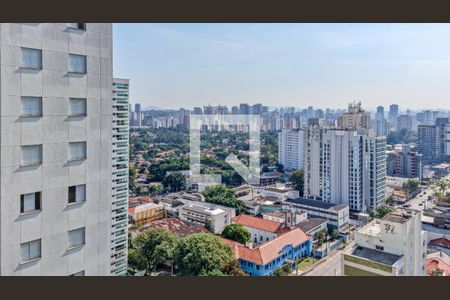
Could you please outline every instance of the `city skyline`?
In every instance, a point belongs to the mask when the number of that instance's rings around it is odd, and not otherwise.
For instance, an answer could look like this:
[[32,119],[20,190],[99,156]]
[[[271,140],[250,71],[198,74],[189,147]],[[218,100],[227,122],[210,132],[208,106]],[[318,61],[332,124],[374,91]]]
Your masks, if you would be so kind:
[[162,108],[190,108],[196,106],[224,104],[230,106],[242,103],[262,103],[269,106],[283,106],[306,107],[311,103],[318,108],[342,108],[350,101],[362,101],[369,110],[379,105],[387,106],[393,103],[412,109],[434,109],[445,108],[450,92],[446,87],[450,60],[449,49],[450,26],[446,24],[132,24],[114,24],[114,74],[130,78],[133,82],[133,92],[130,96],[130,103],[142,103],[143,107],[154,106]]

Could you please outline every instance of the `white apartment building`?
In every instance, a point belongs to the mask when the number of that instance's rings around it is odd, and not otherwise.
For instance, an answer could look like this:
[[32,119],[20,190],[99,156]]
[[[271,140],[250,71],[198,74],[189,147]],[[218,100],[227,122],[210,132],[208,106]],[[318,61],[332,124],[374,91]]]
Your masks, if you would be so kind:
[[112,122],[113,137],[112,140],[112,227],[111,239],[111,274],[116,275],[126,275],[127,269],[128,207],[128,184],[129,144],[129,114],[128,110],[129,106],[129,80],[125,79],[113,78],[113,99]]
[[220,234],[227,225],[231,224],[232,218],[236,216],[235,209],[223,206],[202,202],[186,201],[182,201],[186,204],[179,208],[179,218],[184,221],[190,222],[190,223],[202,225],[206,225],[210,226],[213,233],[216,234]]
[[111,275],[112,150],[112,24],[88,23],[27,23],[17,24],[1,23],[0,28],[0,254],[0,276],[17,275]]
[[364,212],[368,209],[376,209],[384,202],[386,195],[386,138],[382,136],[375,136],[372,131],[366,129],[350,130],[345,130],[323,127],[319,125],[312,125],[306,130],[305,141],[305,180],[304,197],[324,201],[329,203],[349,205],[350,210]]
[[426,272],[426,257],[427,253],[426,232],[421,229],[421,218],[422,212],[410,209],[405,209],[401,208],[387,215],[382,220],[376,219],[366,225],[355,233],[355,246],[342,254],[342,269],[343,275],[356,276],[366,275],[397,276],[424,276]]
[[282,164],[286,170],[296,170],[303,169],[304,143],[304,131],[301,129],[284,129],[278,133],[278,162]]

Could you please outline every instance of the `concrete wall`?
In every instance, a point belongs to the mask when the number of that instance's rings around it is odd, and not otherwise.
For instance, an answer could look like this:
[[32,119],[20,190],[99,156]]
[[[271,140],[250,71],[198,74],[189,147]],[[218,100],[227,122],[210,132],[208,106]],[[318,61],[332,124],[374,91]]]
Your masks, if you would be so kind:
[[[110,269],[111,193],[112,67],[112,24],[87,24],[87,31],[69,29],[66,23],[56,24],[11,24],[1,23],[0,28],[1,83],[0,110],[0,149],[1,153],[0,194],[0,275],[68,275],[84,270],[86,275],[109,275]],[[42,164],[34,167],[20,167],[20,155],[21,145],[42,144]],[[22,118],[20,110],[21,96],[31,96],[42,97],[43,116],[35,118]],[[20,264],[20,243],[41,238],[41,259],[29,264]],[[21,47],[42,49],[42,70],[21,70]],[[20,194],[38,192],[42,194],[41,211],[27,216],[20,216]],[[80,162],[68,162],[69,143],[73,141],[87,141],[87,159]],[[68,74],[68,54],[87,55],[87,74]],[[69,97],[87,98],[87,117],[68,117]],[[68,231],[85,226],[86,233],[85,246],[68,252]],[[86,203],[68,206],[68,186],[86,184]]]

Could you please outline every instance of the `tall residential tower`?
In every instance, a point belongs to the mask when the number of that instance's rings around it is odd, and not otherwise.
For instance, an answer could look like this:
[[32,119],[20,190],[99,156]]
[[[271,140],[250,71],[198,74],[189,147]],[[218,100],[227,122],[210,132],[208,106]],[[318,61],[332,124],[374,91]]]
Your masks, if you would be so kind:
[[40,23],[14,24],[1,23],[0,28],[0,154],[1,161],[0,176],[0,275],[111,275],[112,150],[112,24],[88,23],[60,23],[56,24]]

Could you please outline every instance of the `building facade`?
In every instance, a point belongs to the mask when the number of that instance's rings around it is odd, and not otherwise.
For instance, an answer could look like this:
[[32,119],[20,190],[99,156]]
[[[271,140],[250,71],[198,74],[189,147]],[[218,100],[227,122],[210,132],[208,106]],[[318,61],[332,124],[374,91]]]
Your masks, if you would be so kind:
[[112,181],[112,80],[112,24],[88,23],[60,23],[56,24],[40,23],[14,24],[1,23],[0,28],[0,155],[1,159],[0,178],[0,275],[111,275]]
[[128,174],[129,154],[129,100],[129,80],[125,79],[113,78],[113,100],[112,123],[113,136],[112,143],[112,161],[113,165],[112,174],[112,232],[111,246],[112,252],[111,256],[112,260],[111,265],[112,268],[111,273],[115,275],[126,275],[127,270],[128,220],[127,211],[128,213],[128,192],[129,178]]
[[305,161],[304,165],[305,177],[304,197],[311,198],[331,203],[348,205],[351,210],[363,212],[369,209],[375,209],[384,203],[386,195],[386,137],[373,134],[370,130],[363,129],[353,130],[344,130],[313,125],[308,128],[305,140]]
[[304,131],[301,129],[296,129],[292,130],[284,129],[278,133],[278,162],[284,166],[285,170],[296,170],[303,169],[303,165],[304,153],[303,151],[304,147]]
[[411,145],[396,145],[394,150],[387,152],[387,175],[389,176],[411,178],[417,178],[420,182],[423,177],[423,164],[422,159],[423,155],[411,150]]
[[366,225],[355,233],[355,237],[356,245],[342,254],[342,269],[343,275],[356,276],[370,275],[371,276],[424,276],[426,272],[426,258],[427,250],[426,239],[426,234],[421,228],[421,212],[410,209],[398,209],[387,215],[382,219],[376,219]]

